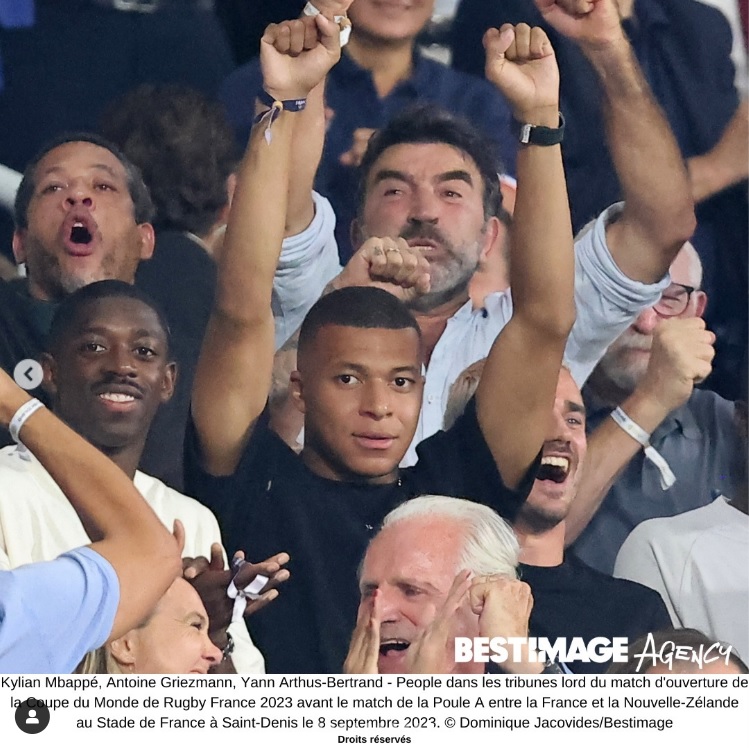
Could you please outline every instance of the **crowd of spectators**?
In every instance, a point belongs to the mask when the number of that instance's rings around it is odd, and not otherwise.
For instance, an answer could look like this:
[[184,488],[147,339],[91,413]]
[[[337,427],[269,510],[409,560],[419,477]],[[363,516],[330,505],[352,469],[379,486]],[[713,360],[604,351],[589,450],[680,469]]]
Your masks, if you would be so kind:
[[[455,637],[627,638],[637,658],[643,637],[731,645],[730,666],[744,672],[749,654],[749,519],[747,470],[749,93],[746,88],[746,2],[737,0],[327,0],[247,3],[229,0],[0,0],[0,592],[0,672],[165,673],[485,672],[485,663],[456,660]],[[545,660],[527,646],[501,673],[604,673],[610,663]],[[65,617],[40,610],[42,583]]]

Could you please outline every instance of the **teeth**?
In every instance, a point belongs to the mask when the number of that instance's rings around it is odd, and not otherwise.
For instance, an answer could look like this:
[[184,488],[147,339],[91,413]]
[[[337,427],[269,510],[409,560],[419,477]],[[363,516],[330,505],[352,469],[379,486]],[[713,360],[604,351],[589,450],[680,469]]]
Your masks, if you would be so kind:
[[75,222],[73,225],[74,229],[76,227],[82,227],[85,225],[81,222]]
[[542,458],[541,463],[543,465],[551,465],[559,467],[564,469],[565,471],[569,469],[570,462],[568,458],[562,457],[551,456],[547,456]]
[[119,393],[104,393],[99,396],[102,399],[113,402],[120,403],[135,401],[133,396]]

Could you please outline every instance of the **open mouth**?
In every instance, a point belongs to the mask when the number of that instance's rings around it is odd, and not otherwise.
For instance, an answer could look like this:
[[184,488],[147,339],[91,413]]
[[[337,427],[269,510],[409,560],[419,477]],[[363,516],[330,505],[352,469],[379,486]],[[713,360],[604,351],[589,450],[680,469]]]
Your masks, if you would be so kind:
[[541,461],[541,465],[537,475],[537,480],[548,480],[557,483],[563,483],[569,475],[571,464],[569,458],[558,456],[544,456]]
[[82,222],[78,221],[71,226],[70,239],[71,243],[78,245],[87,245],[93,240],[93,236],[87,227]]
[[408,641],[399,639],[389,639],[380,643],[380,656],[387,657],[405,651],[409,648],[410,644]]

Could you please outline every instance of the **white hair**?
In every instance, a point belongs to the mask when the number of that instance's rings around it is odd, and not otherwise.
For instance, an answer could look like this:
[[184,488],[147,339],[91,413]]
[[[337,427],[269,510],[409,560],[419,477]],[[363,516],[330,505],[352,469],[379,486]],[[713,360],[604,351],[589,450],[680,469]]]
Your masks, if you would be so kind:
[[686,241],[677,255],[677,259],[682,254],[686,256],[688,261],[688,271],[689,285],[694,285],[695,288],[700,289],[702,285],[703,272],[703,268],[701,260],[697,251],[691,242]]
[[382,530],[403,520],[417,518],[431,519],[438,517],[453,519],[465,527],[465,539],[457,570],[466,569],[478,576],[499,575],[513,579],[517,578],[519,543],[510,525],[493,510],[487,506],[463,499],[436,495],[426,495],[406,501],[388,514],[383,521]]

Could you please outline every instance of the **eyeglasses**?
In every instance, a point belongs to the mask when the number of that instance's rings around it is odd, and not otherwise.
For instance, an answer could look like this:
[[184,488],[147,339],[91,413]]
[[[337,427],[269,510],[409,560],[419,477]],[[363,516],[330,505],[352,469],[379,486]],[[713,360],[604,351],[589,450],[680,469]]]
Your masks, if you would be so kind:
[[663,293],[661,298],[654,307],[655,312],[660,316],[665,318],[678,316],[686,310],[692,293],[696,290],[695,288],[684,284],[672,283]]

